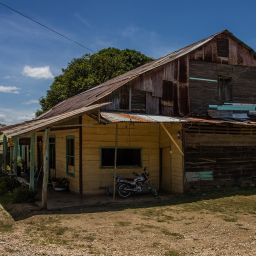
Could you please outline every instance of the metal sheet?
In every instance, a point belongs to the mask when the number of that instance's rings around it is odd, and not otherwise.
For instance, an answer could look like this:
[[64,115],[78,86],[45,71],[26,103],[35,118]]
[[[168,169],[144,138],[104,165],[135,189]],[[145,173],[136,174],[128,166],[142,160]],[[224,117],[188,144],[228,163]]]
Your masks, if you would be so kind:
[[120,122],[129,122],[148,123],[159,123],[163,122],[176,123],[182,122],[186,121],[182,118],[166,116],[153,115],[135,114],[129,113],[109,112],[101,112],[101,117],[109,122],[113,123]]
[[33,131],[37,131],[43,129],[47,127],[51,127],[54,124],[65,121],[69,119],[90,111],[92,111],[109,104],[110,103],[101,103],[103,104],[98,104],[92,105],[88,107],[85,107],[72,111],[59,115],[50,118],[40,119],[36,119],[32,121],[19,124],[15,126],[5,127],[5,129],[1,131],[4,134],[8,136],[8,137],[12,137],[20,135],[29,133]]

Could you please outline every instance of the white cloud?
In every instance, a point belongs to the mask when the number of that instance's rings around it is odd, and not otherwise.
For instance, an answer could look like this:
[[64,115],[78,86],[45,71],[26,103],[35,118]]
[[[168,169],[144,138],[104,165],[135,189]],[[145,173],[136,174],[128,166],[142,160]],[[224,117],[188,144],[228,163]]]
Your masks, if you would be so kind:
[[37,67],[32,67],[28,65],[25,65],[22,72],[23,75],[29,77],[37,79],[52,79],[54,77],[51,71],[49,66]]
[[0,108],[0,123],[7,124],[13,124],[29,120],[35,117],[35,115],[34,111],[28,110],[13,109],[7,108]]
[[30,99],[32,100],[29,100],[23,103],[23,104],[27,105],[38,104],[39,102],[39,101],[35,99]]
[[0,85],[0,93],[9,93],[18,94],[19,92],[19,88],[15,86],[8,86]]

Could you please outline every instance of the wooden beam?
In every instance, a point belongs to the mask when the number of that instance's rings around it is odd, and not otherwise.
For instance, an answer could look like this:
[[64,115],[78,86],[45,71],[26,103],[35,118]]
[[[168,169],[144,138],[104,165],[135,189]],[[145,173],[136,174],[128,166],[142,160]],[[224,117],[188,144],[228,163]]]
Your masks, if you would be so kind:
[[113,200],[115,200],[116,196],[116,178],[117,162],[117,155],[118,139],[118,123],[116,123],[115,128],[115,145],[114,160],[114,168],[113,183]]
[[35,133],[32,133],[30,140],[30,181],[29,186],[30,190],[34,191],[35,189],[35,147],[36,137]]
[[132,103],[132,89],[130,85],[129,88],[129,112],[133,111],[132,110],[132,105],[131,107]]
[[6,171],[7,163],[7,156],[8,144],[6,135],[3,135],[3,170]]
[[45,129],[44,135],[43,150],[44,161],[43,162],[43,177],[42,194],[42,208],[47,209],[47,200],[48,186],[49,168],[49,129]]
[[178,150],[183,157],[184,155],[184,154],[182,150],[179,145],[178,145],[173,137],[166,127],[163,123],[160,123],[161,126],[168,136],[172,142]]
[[18,137],[14,137],[13,140],[14,145],[13,150],[12,158],[13,164],[13,171],[16,176],[17,174],[17,164],[18,148]]
[[79,191],[82,198],[83,195],[83,137],[82,120],[82,116],[80,116],[79,119],[79,125],[80,123],[79,130]]

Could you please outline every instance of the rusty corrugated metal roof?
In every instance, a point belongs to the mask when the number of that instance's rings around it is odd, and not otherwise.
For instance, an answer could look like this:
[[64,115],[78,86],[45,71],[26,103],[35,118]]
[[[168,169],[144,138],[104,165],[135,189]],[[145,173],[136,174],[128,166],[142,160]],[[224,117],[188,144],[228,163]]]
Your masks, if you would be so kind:
[[217,124],[231,124],[235,125],[252,126],[256,126],[256,121],[250,120],[243,121],[227,120],[219,119],[203,118],[191,117],[187,117],[189,118],[185,118],[186,122],[191,123],[200,123]]
[[194,51],[199,48],[213,39],[217,36],[223,33],[227,33],[236,40],[238,41],[250,50],[254,52],[250,47],[246,45],[227,30],[217,33],[195,43],[191,44],[187,46],[149,63],[143,65],[126,73],[107,81],[106,82],[86,91],[65,100],[61,102],[45,113],[38,117],[38,119],[42,118],[51,117],[57,115],[83,107],[90,105],[110,94],[117,89],[138,77],[143,74],[154,69],[177,59]]
[[109,112],[101,112],[100,115],[103,120],[103,121],[111,123],[129,122],[140,123],[165,123],[163,122],[172,123],[191,123],[219,124],[229,124],[247,126],[256,126],[256,122],[254,121],[237,121],[229,120],[213,119],[207,118],[185,117],[175,117],[156,115],[137,114],[131,113]]
[[41,119],[35,119],[29,122],[24,122],[15,126],[15,125],[8,126],[1,130],[0,131],[4,134],[10,137],[27,134],[28,133],[35,131],[41,130],[47,127],[50,127],[55,124],[77,116],[87,112],[95,110],[106,105],[110,103],[100,103],[102,104],[97,104],[86,107],[81,108],[65,113],[53,117]]
[[112,123],[127,122],[149,123],[156,122],[160,123],[161,122],[165,122],[174,123],[183,122],[184,120],[183,118],[166,116],[154,115],[139,114],[129,113],[109,112],[101,112],[100,115],[102,119],[107,121],[108,122]]

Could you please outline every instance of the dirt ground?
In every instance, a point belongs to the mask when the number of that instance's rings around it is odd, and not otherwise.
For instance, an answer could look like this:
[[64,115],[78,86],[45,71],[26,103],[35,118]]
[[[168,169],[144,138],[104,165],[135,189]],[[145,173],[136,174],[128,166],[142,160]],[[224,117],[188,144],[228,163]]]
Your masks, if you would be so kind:
[[29,217],[14,221],[2,207],[0,211],[0,255],[6,256],[13,255],[140,255],[162,255],[166,256],[197,255],[256,255],[256,194],[238,195],[228,196],[216,199],[198,200],[188,203],[177,202],[170,205],[147,206],[140,208],[133,207],[120,209],[116,209],[109,207],[104,207],[92,209],[80,209],[76,212],[71,211],[56,213],[51,212],[35,214]]

